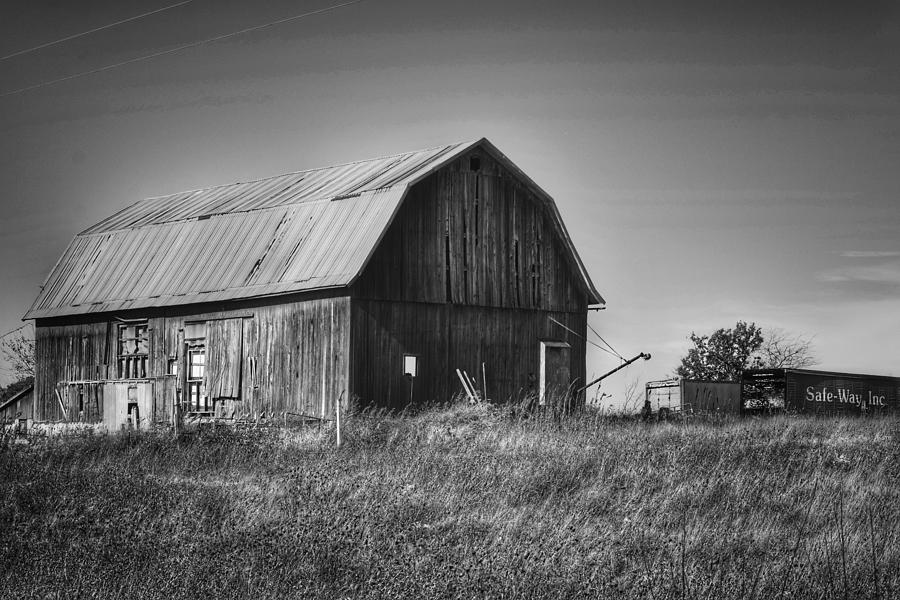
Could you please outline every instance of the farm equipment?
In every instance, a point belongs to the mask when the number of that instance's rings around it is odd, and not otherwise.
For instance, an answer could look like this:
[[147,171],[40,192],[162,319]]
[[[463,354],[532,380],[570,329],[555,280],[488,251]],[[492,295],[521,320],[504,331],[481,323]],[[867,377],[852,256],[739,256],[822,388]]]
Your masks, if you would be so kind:
[[590,387],[598,383],[607,377],[628,366],[638,360],[642,358],[645,360],[649,360],[652,356],[648,353],[641,353],[636,356],[624,362],[620,365],[590,382],[577,390],[577,394],[583,392]]

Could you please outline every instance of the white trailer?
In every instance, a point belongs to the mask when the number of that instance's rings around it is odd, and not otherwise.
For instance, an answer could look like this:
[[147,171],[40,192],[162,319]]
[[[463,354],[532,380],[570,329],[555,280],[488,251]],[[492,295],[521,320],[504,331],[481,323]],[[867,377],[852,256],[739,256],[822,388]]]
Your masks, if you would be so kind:
[[673,378],[664,380],[646,382],[645,387],[645,398],[650,404],[651,412],[667,411],[700,414],[739,414],[741,403],[741,386],[739,382],[705,381]]

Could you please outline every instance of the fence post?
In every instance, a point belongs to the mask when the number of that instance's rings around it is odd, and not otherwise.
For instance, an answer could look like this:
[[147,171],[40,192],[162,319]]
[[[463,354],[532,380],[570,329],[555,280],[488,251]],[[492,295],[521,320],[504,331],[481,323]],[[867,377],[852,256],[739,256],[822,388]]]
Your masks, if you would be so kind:
[[335,410],[336,434],[336,446],[339,448],[341,445],[341,421],[340,417],[341,413],[341,401],[345,392],[343,390],[336,403]]

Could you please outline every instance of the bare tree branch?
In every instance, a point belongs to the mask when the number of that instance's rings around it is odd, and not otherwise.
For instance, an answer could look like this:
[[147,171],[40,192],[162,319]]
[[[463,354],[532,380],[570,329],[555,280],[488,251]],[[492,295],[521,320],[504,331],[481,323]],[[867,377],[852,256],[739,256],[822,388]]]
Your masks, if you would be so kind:
[[742,371],[749,368],[801,368],[817,363],[812,348],[812,339],[789,334],[780,329],[770,329],[763,331],[757,324],[738,321],[734,327],[729,329],[721,328],[709,335],[699,336],[693,332],[689,338],[693,345],[682,359],[681,364],[676,370],[676,375],[684,378],[719,381],[735,381],[740,379]]
[[33,338],[20,331],[4,338],[0,342],[0,352],[5,360],[9,362],[16,375],[21,379],[34,376],[35,358],[35,342]]
[[773,328],[767,330],[764,336],[765,341],[759,352],[761,362],[765,368],[802,368],[814,365],[817,361],[812,348],[812,338],[789,334],[781,329]]

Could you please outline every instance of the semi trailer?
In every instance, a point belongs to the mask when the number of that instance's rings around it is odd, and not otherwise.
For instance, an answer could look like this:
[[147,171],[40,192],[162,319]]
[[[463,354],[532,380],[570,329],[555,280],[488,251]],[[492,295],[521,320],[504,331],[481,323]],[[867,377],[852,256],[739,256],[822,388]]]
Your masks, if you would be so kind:
[[899,410],[898,401],[900,394],[900,378],[887,376],[845,373],[799,369],[755,369],[743,371],[741,381],[741,412],[745,414],[757,414],[780,412],[835,414],[861,414],[894,412]]

